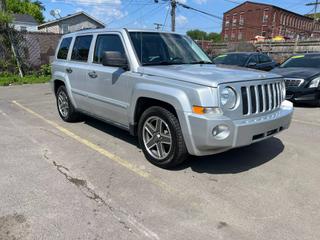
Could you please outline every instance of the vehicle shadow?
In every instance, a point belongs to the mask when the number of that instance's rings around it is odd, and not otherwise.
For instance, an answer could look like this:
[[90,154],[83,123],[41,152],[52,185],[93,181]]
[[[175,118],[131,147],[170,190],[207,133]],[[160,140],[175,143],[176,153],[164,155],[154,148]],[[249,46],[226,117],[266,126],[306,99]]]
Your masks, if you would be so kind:
[[[226,152],[208,156],[199,157],[191,156],[182,164],[171,170],[172,171],[179,171],[190,168],[195,172],[201,173],[218,174],[234,174],[250,170],[266,163],[277,157],[285,148],[281,140],[275,137],[273,137],[266,140],[244,147],[230,150]],[[84,116],[84,123],[107,134],[133,145],[140,149],[137,138],[131,135],[126,131],[114,126],[88,116]]]
[[230,150],[226,152],[208,156],[201,157],[197,157],[191,156],[186,162],[174,169],[176,171],[182,170],[187,168],[191,168],[195,172],[201,173],[218,174],[233,174],[243,172],[255,168],[268,162],[272,160],[278,156],[284,150],[284,146],[281,140],[277,138],[273,137],[272,138],[244,147]]
[[314,109],[319,107],[314,105],[302,103],[293,103],[295,108],[307,108]]
[[127,131],[112,125],[99,120],[89,116],[84,116],[83,119],[83,123],[88,125],[105,133],[114,137],[122,140],[132,145],[134,145],[138,147],[138,142],[137,138],[131,135]]

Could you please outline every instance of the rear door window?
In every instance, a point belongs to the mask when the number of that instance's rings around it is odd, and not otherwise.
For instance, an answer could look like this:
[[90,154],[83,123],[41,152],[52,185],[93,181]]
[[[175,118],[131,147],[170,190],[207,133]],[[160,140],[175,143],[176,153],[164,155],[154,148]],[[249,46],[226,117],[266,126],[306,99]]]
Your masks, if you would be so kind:
[[72,37],[67,37],[69,38],[64,38],[61,42],[57,56],[58,59],[65,59],[63,60],[67,59],[68,54],[70,46],[72,39]]
[[121,53],[123,57],[124,55],[125,57],[125,52],[124,47],[121,40],[120,36],[115,34],[108,34],[106,35],[98,35],[96,42],[95,50],[94,55],[94,63],[101,63],[103,54],[106,51],[116,51]]
[[87,62],[90,48],[93,36],[91,35],[87,35],[85,36],[80,36],[76,37],[72,52],[71,60],[79,61],[83,62]]

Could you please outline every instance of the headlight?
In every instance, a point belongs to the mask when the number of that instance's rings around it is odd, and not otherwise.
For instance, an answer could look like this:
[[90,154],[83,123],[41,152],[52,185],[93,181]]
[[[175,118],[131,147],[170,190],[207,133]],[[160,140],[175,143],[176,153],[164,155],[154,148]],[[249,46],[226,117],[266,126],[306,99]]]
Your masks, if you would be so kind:
[[220,101],[223,107],[230,109],[232,109],[236,106],[237,100],[237,95],[235,91],[231,88],[229,87],[225,87],[221,92],[221,97]]
[[311,81],[309,85],[309,88],[315,88],[319,87],[320,81],[320,76],[316,78]]

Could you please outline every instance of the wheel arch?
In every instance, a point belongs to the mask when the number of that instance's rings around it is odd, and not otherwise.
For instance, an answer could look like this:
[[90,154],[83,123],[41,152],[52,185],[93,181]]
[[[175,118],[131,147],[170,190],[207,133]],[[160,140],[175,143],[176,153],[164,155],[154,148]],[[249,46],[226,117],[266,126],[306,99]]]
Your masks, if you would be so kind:
[[170,87],[159,86],[154,84],[139,84],[134,91],[134,94],[131,101],[131,106],[129,110],[129,120],[130,130],[131,134],[136,134],[136,127],[142,113],[148,108],[152,106],[159,106],[163,107],[167,109],[175,115],[178,119],[181,125],[184,125],[184,111],[190,111],[191,107],[186,93],[179,89],[174,88]]

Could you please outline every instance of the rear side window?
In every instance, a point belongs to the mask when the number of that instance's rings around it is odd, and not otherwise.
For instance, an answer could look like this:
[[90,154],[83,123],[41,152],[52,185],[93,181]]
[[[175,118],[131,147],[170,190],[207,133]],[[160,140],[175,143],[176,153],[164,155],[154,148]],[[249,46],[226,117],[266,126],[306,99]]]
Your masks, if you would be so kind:
[[261,54],[260,56],[259,54],[260,63],[266,63],[271,62],[271,60],[267,55],[263,54]]
[[119,36],[120,35],[109,34],[107,35],[99,35],[97,38],[94,55],[94,62],[97,63],[101,63],[103,54],[106,51],[116,51],[121,53],[123,57],[124,55],[125,57],[125,51],[121,40]]
[[258,56],[256,55],[252,55],[249,61],[249,63],[254,63],[258,64],[259,62]]
[[64,38],[61,43],[59,49],[57,56],[58,59],[67,59],[67,57],[70,46],[72,39],[71,37],[67,38]]
[[86,36],[82,36],[76,37],[72,52],[71,60],[86,62],[88,59],[89,51],[92,39],[93,38],[92,35],[88,35]]

